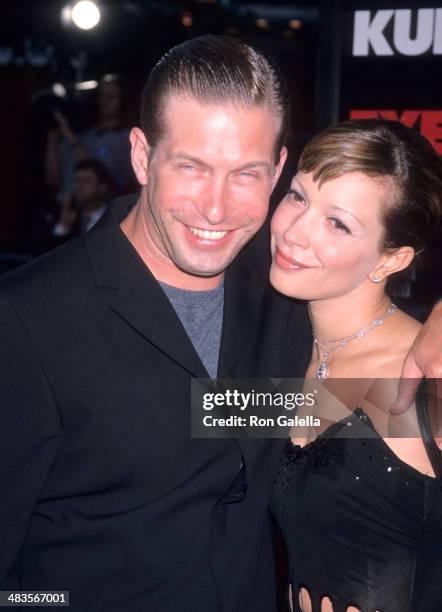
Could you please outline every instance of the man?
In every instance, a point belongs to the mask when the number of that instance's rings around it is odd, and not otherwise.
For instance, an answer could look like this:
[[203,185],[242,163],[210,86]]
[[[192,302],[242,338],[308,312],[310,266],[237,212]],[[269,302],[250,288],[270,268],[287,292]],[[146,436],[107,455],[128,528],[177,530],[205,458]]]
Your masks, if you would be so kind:
[[267,440],[190,439],[190,377],[303,376],[312,340],[305,309],[270,290],[267,280],[268,253],[266,233],[258,232],[266,217],[269,197],[284,164],[288,105],[284,84],[276,69],[256,51],[235,39],[207,36],[185,42],[165,55],[151,72],[143,96],[141,129],[131,130],[132,163],[141,188],[140,198],[119,201],[88,234],[1,283],[2,369],[4,373],[1,440],[2,466],[0,581],[3,589],[69,589],[72,611],[141,612],[270,612],[275,609],[274,572],[267,503],[280,444]]
[[78,162],[75,168],[74,177],[74,190],[72,195],[67,197],[63,205],[60,218],[53,228],[53,235],[63,238],[85,233],[99,220],[104,213],[114,188],[113,181],[109,171],[100,160],[92,158]]

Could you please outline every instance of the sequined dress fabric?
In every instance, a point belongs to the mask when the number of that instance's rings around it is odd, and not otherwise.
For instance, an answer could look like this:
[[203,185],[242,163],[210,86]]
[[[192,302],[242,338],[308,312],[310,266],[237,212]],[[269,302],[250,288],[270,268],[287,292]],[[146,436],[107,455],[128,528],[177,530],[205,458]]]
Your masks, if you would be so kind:
[[[442,612],[442,490],[437,480],[421,473],[399,459],[374,429],[369,417],[359,408],[351,416],[333,425],[314,441],[301,448],[288,441],[275,477],[271,508],[286,542],[289,561],[288,578],[292,586],[294,612],[300,612],[298,593],[303,586],[307,589],[311,599],[313,612],[320,612],[322,598],[326,596],[331,600],[334,612],[344,612],[351,605],[364,612]],[[349,426],[357,437],[349,438],[336,437]]]

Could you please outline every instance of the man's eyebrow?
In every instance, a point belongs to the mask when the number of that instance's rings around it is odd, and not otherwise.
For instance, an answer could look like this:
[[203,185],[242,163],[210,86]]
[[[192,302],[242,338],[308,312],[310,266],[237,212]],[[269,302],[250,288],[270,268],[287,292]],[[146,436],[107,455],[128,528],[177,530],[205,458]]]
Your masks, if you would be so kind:
[[341,207],[335,205],[331,205],[330,208],[336,210],[338,210],[346,214],[347,214],[353,218],[364,228],[365,228],[365,226],[361,220],[353,213],[348,210]]
[[238,167],[239,170],[242,170],[257,167],[262,167],[270,172],[271,168],[271,164],[269,162],[262,160],[255,160],[257,161],[252,161]]
[[172,153],[168,156],[170,160],[183,159],[202,165],[207,165],[203,160],[191,154],[184,152],[180,151],[176,151],[178,152]]
[[[168,159],[175,160],[180,159],[184,159],[199,164],[203,166],[208,166],[207,162],[198,157],[186,152],[182,151],[177,151],[170,154]],[[236,170],[242,170],[251,168],[256,167],[262,167],[268,171],[272,170],[271,169],[271,163],[264,160],[254,160],[245,164],[239,165]]]

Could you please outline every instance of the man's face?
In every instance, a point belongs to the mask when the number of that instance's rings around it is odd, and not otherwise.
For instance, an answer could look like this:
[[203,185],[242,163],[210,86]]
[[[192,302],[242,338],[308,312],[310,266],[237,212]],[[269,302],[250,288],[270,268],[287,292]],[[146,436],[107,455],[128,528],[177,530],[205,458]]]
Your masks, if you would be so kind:
[[249,109],[233,106],[203,105],[193,99],[172,96],[167,100],[164,111],[164,134],[154,150],[150,150],[145,186],[146,197],[144,211],[146,232],[143,239],[149,252],[149,266],[156,275],[155,262],[161,270],[168,266],[167,282],[183,287],[183,272],[188,275],[213,277],[222,274],[240,250],[260,228],[266,217],[270,195],[285,160],[285,150],[277,167],[274,162],[274,152],[278,123],[271,110],[259,107]]
[[76,201],[79,205],[84,206],[97,201],[102,197],[102,191],[100,182],[95,172],[91,169],[83,169],[75,171],[74,193]]
[[110,82],[108,83],[103,83],[100,87],[98,93],[98,105],[101,117],[115,117],[119,115],[121,111],[121,86],[115,82]]

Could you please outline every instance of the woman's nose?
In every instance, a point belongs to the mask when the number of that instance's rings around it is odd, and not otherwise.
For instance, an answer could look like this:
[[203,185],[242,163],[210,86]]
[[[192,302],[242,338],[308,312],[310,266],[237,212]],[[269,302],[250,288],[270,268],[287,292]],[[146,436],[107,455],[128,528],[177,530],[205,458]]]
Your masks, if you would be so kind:
[[308,211],[304,211],[292,218],[290,223],[283,233],[283,237],[288,246],[292,246],[297,245],[306,248],[310,245],[311,227]]

